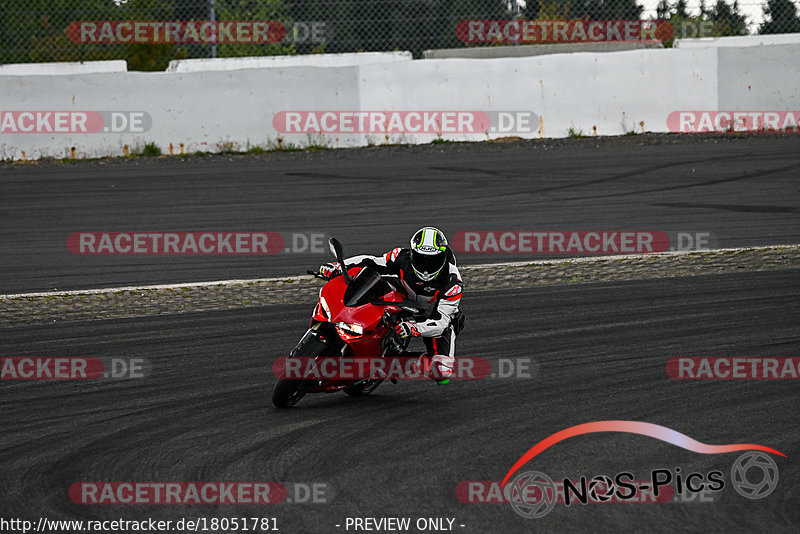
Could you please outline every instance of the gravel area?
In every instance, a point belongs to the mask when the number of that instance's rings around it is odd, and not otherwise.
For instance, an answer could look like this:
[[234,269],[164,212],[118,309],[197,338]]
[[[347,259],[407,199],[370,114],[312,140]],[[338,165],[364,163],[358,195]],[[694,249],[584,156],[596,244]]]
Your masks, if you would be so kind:
[[426,154],[459,153],[492,155],[517,151],[543,151],[560,149],[623,147],[645,145],[661,145],[738,143],[747,144],[750,140],[768,143],[777,140],[789,140],[800,144],[800,136],[793,134],[769,133],[710,133],[688,134],[644,132],[633,135],[605,136],[593,136],[589,134],[573,137],[559,138],[523,139],[515,136],[485,141],[455,142],[447,141],[424,144],[412,144],[394,143],[365,147],[324,149],[319,147],[269,151],[261,154],[233,152],[163,155],[155,157],[114,157],[78,160],[63,160],[51,158],[23,161],[0,160],[0,169],[21,171],[33,167],[63,167],[100,166],[105,167],[128,166],[147,168],[155,166],[161,169],[171,166],[181,168],[189,164],[201,164],[205,161],[248,159],[256,161],[273,162],[323,160],[383,160],[387,158],[411,158]]
[[[44,294],[29,296],[0,296],[0,327],[61,321],[146,316],[187,312],[246,308],[285,304],[314,304],[323,282],[310,276],[300,276],[291,278],[232,282],[213,285],[185,285],[181,287],[140,288]],[[561,284],[575,284],[607,281],[692,276],[736,272],[793,269],[800,268],[800,245],[782,246],[614,257],[601,257],[509,263],[462,267],[461,271],[468,291]]]

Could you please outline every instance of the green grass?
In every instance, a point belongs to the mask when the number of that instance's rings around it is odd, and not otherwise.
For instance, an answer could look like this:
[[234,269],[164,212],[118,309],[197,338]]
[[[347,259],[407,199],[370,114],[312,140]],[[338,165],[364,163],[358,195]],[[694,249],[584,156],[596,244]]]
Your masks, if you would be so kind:
[[161,156],[162,152],[159,146],[153,142],[149,142],[139,149],[133,152],[132,151],[132,156],[139,157],[156,157]]
[[327,146],[315,144],[311,144],[307,146],[306,146],[304,150],[314,151],[318,151],[327,150],[328,148]]
[[574,127],[570,127],[568,130],[568,137],[573,138],[584,138],[583,130],[581,129],[575,129]]

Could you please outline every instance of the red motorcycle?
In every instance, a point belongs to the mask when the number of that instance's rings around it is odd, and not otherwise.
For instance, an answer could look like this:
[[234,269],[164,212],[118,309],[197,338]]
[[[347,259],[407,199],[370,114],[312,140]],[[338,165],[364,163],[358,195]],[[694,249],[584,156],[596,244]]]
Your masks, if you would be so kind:
[[[406,319],[418,319],[424,311],[415,301],[406,300],[400,279],[395,276],[382,274],[373,266],[347,268],[344,261],[342,245],[334,238],[330,238],[330,249],[342,268],[342,273],[329,279],[314,271],[307,272],[327,281],[321,290],[319,300],[314,310],[309,328],[284,362],[286,367],[302,368],[308,371],[308,366],[322,367],[325,360],[335,359],[340,363],[350,360],[400,357],[414,362],[423,352],[406,352],[410,338],[403,339],[394,331],[395,324]],[[351,378],[329,377],[322,373],[306,372],[302,378],[288,378],[285,372],[275,371],[280,377],[272,391],[272,403],[279,408],[291,407],[308,393],[329,393],[342,391],[351,396],[369,396],[388,376],[394,384],[398,380],[377,367],[372,367],[366,377],[361,375]],[[316,378],[305,378],[310,375]]]

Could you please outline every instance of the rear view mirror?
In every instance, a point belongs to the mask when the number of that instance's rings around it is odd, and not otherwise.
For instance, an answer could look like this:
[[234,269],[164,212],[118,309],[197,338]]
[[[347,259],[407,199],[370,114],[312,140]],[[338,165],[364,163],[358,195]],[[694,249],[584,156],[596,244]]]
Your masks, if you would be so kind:
[[340,242],[334,238],[330,238],[329,243],[329,247],[331,252],[339,262],[343,254],[343,248]]
[[347,268],[344,261],[343,248],[342,244],[335,238],[331,237],[329,241],[329,246],[331,251],[336,258],[339,263],[340,264],[345,281],[348,285],[352,281]]

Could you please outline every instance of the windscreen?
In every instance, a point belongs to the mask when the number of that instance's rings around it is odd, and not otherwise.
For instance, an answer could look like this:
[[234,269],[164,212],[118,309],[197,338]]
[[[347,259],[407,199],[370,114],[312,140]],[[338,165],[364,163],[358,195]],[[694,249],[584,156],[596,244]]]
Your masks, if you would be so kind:
[[344,305],[350,307],[356,307],[379,299],[391,291],[392,287],[384,280],[378,272],[371,268],[367,267],[362,269],[347,288],[344,295]]

